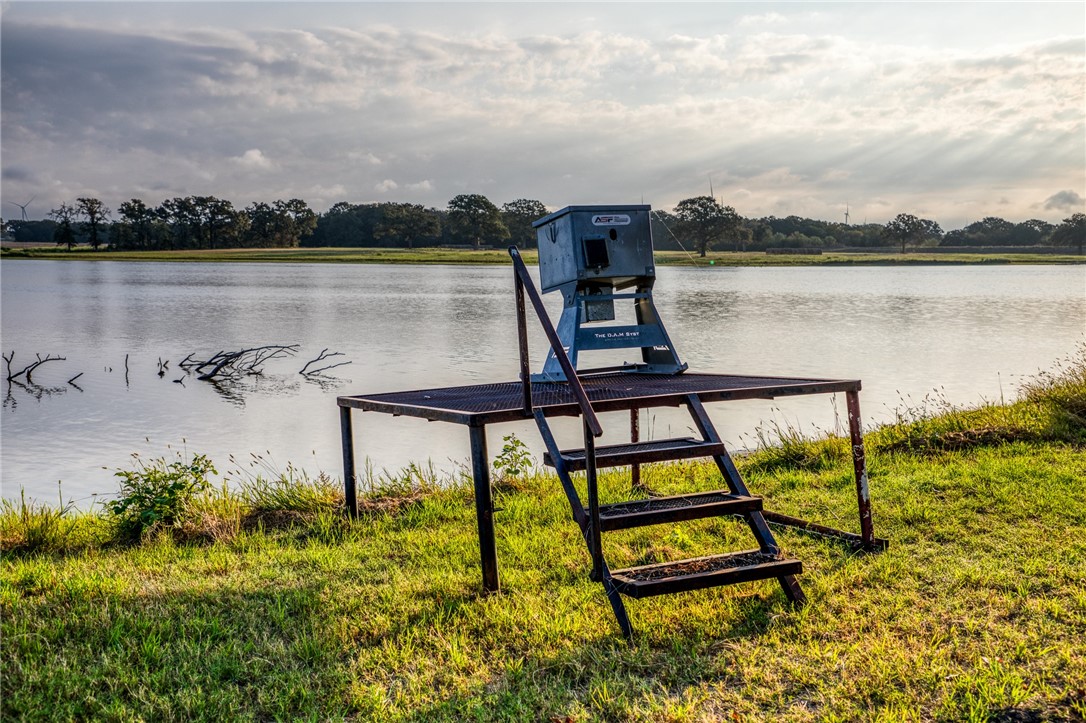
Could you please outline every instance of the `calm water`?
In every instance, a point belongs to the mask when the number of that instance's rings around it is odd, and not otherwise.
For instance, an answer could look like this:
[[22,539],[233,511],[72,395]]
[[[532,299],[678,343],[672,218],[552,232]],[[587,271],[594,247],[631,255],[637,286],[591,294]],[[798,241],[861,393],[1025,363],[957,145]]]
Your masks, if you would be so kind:
[[[128,467],[131,452],[150,458],[182,451],[207,453],[226,471],[258,452],[272,468],[296,467],[341,475],[336,395],[515,379],[517,364],[511,271],[500,267],[460,267],[4,261],[2,271],[2,347],[21,369],[36,353],[66,356],[66,361],[43,365],[34,378],[39,388],[5,387],[0,455],[3,495],[55,500],[60,479],[64,495],[86,506],[94,493],[113,493],[115,468]],[[1086,266],[960,267],[896,268],[659,268],[657,303],[681,357],[696,371],[863,379],[863,417],[869,426],[932,393],[957,405],[1014,396],[1020,380],[1070,353],[1086,334]],[[457,426],[356,412],[357,446],[379,472],[430,459],[440,470],[451,471],[469,458],[466,430]],[[755,430],[778,424],[825,428],[835,426],[834,403],[827,397],[713,405],[710,410],[724,437],[737,446],[751,445]],[[272,343],[300,344],[299,357],[269,362],[264,375],[224,389],[183,375],[175,364],[190,353],[206,357],[218,351]],[[296,371],[326,347],[352,361],[321,383],[303,378]],[[644,416],[641,428],[655,437],[688,434],[688,419],[673,409]],[[516,424],[489,428],[491,451],[499,450],[502,435],[515,432],[539,455],[532,425]],[[620,440],[628,422],[624,414],[602,418],[609,439]],[[560,430],[560,444],[575,445],[580,426],[570,420]],[[545,341],[533,328],[534,366],[541,366]],[[158,358],[171,362],[165,378],[157,375]],[[547,297],[555,313],[559,299]]]

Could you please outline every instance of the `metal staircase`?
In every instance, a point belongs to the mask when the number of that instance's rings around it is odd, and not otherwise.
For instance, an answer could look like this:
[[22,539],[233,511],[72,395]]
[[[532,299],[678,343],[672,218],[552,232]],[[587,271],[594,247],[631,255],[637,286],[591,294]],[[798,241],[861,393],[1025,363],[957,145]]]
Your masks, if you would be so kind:
[[[546,448],[544,463],[553,467],[570,503],[573,519],[579,526],[592,560],[591,579],[601,583],[623,633],[632,639],[633,631],[621,596],[635,599],[773,578],[777,579],[792,604],[803,605],[806,599],[795,577],[803,571],[801,561],[783,557],[764,517],[761,498],[751,496],[696,393],[687,395],[684,401],[700,437],[642,442],[636,440],[636,426],[631,443],[596,447],[595,442],[603,430],[565,346],[550,321],[517,247],[509,248],[514,268],[524,415],[533,417]],[[602,533],[653,525],[660,525],[719,516],[739,516],[747,523],[758,548],[709,556],[611,570],[604,557]],[[636,472],[641,464],[710,457],[717,466],[727,488],[605,504],[599,503],[598,470],[604,467],[629,466]],[[550,343],[549,361],[554,360],[578,404],[583,428],[584,447],[560,450],[544,412],[533,404],[526,331],[526,298],[530,301]],[[571,474],[584,471],[587,500],[581,498]]]

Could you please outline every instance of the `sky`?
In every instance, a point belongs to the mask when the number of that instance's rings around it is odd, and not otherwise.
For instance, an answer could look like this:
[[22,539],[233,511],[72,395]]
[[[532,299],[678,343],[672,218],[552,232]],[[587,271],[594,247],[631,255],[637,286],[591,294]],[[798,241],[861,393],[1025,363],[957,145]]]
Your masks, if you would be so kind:
[[1086,3],[562,3],[35,2],[0,3],[0,186],[4,218],[40,217],[82,195],[100,198],[110,209],[133,197],[154,205],[174,196],[214,195],[238,206],[298,197],[320,212],[338,202],[404,201],[442,208],[458,193],[481,193],[498,205],[519,198],[539,199],[552,210],[573,204],[647,203],[668,210],[684,198],[711,193],[746,217],[797,215],[839,221],[884,223],[901,212],[935,220],[947,231],[988,216],[1056,222],[1086,208]]

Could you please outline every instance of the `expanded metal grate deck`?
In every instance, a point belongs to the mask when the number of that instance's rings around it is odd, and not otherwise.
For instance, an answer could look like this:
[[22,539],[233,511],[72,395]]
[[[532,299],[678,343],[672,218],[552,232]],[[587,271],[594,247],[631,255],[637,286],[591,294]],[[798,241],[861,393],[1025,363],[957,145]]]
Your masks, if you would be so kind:
[[601,517],[610,517],[640,513],[645,513],[702,506],[739,499],[739,496],[723,491],[712,491],[712,492],[657,498],[649,498],[599,506]]
[[[687,396],[696,394],[703,402],[856,391],[860,389],[859,380],[837,380],[708,374],[661,375],[623,372],[582,377],[582,383],[595,411],[609,411],[656,406],[674,406],[682,403]],[[476,426],[524,418],[522,383],[511,382],[338,397],[339,406]],[[533,404],[547,415],[576,415],[580,411],[569,387],[565,382],[534,382],[532,386]]]

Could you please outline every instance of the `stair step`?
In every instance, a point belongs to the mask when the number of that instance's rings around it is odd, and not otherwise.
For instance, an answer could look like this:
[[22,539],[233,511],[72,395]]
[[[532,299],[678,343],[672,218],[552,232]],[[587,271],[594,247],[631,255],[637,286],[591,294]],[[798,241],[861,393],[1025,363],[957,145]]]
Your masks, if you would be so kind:
[[762,498],[733,494],[726,490],[712,491],[628,501],[600,506],[600,527],[602,531],[618,530],[657,524],[675,522],[762,510]]
[[[725,445],[692,438],[670,439],[602,446],[596,448],[596,467],[622,466],[637,463],[645,463],[713,456],[725,452]],[[585,451],[581,449],[561,450],[561,455],[569,471],[585,470]],[[554,467],[554,461],[549,452],[544,454],[544,464]]]
[[759,550],[748,550],[738,552],[642,566],[613,571],[611,575],[613,585],[618,592],[636,599],[658,595],[702,589],[724,585],[798,574],[802,573],[802,562],[796,559],[787,559]]

